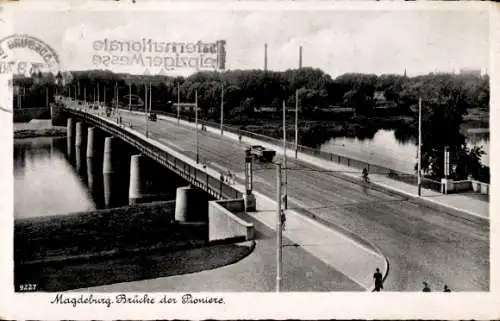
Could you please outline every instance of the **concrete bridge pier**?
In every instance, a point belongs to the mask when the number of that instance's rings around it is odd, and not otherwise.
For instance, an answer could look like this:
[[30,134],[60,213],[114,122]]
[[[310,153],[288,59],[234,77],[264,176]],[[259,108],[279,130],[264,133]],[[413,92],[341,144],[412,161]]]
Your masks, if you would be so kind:
[[54,103],[50,103],[50,107],[51,119],[52,126],[64,126],[65,116],[62,106],[58,104]]
[[176,193],[175,216],[175,221],[182,222],[204,222],[208,221],[208,201],[204,199],[204,198],[200,190],[197,189],[190,186],[185,187],[181,187],[177,188]]
[[87,133],[87,140],[86,157],[88,158],[92,158],[94,155],[94,141],[95,133],[94,135],[95,128],[93,127],[89,127]]
[[72,154],[72,150],[73,132],[73,120],[72,118],[68,118],[67,121],[67,153],[70,158]]
[[141,169],[141,165],[143,165],[144,161],[144,157],[141,155],[132,155],[130,165],[130,172],[129,195],[129,205],[137,204],[143,196],[144,191],[143,174]]
[[112,147],[113,137],[106,137],[104,145],[103,167],[104,202],[106,207],[110,207],[112,200],[112,180],[114,172],[113,164],[112,159]]
[[89,190],[93,193],[95,188],[94,183],[94,177],[93,173],[94,167],[94,137],[95,137],[94,133],[95,129],[94,127],[89,127],[87,133],[87,143],[86,154],[87,174]]
[[75,148],[76,168],[78,172],[80,172],[82,168],[82,146],[83,126],[82,122],[76,122],[75,133]]

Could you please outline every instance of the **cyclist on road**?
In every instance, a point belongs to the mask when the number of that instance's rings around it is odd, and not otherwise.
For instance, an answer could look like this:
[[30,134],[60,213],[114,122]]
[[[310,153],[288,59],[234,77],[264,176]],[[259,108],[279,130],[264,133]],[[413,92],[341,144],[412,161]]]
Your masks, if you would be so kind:
[[281,216],[280,217],[282,230],[285,231],[286,227],[286,217],[284,212],[283,209],[281,212]]

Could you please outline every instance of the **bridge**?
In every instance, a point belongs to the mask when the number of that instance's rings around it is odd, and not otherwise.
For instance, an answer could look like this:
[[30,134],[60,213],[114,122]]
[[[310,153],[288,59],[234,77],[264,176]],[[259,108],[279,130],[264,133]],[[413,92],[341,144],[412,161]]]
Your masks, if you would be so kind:
[[[423,280],[440,287],[446,284],[458,291],[489,291],[489,218],[479,215],[469,215],[445,205],[441,206],[381,187],[375,184],[361,184],[358,171],[339,167],[330,161],[299,154],[297,158],[289,158],[287,168],[288,216],[312,218],[318,224],[324,227],[314,231],[305,229],[296,232],[292,229],[284,234],[305,248],[310,248],[312,253],[361,284],[369,284],[372,276],[362,277],[352,272],[354,264],[365,264],[376,260],[359,261],[358,256],[368,255],[359,248],[377,248],[387,260],[390,270],[386,282],[388,289],[396,291],[419,291]],[[199,131],[198,144],[198,156],[201,161],[196,163],[195,131],[192,123],[180,122],[170,117],[159,116],[157,121],[147,123],[143,113],[120,110],[108,118],[102,111],[86,109],[76,104],[66,104],[58,113],[64,117],[79,119],[125,141],[216,198],[240,198],[246,195],[245,187],[244,152],[249,145],[256,142],[255,138],[244,137],[240,142],[235,135],[221,135],[211,130]],[[255,214],[251,205],[247,211],[272,229],[275,215],[262,209],[271,209],[276,192],[276,171],[273,165],[255,165],[253,173],[253,192],[256,197]],[[348,251],[337,251],[336,246],[341,238],[357,244]],[[235,174],[236,180],[234,186],[221,180],[220,174],[228,170]],[[363,272],[371,271],[375,266],[363,266]],[[147,126],[148,138],[144,135]],[[303,226],[314,226],[305,222]]]

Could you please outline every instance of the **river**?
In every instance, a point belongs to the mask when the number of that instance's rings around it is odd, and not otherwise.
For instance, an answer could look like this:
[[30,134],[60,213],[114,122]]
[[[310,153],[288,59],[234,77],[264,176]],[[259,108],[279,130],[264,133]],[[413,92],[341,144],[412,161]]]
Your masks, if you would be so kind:
[[[403,141],[397,139],[395,135],[395,130],[387,130],[381,129],[376,132],[373,138],[369,138],[363,139],[347,137],[339,137],[331,138],[320,146],[321,151],[331,152],[366,161],[403,172],[414,173],[414,169],[417,159],[417,146],[415,142],[411,140]],[[481,160],[484,165],[489,165],[489,132],[485,130],[469,130],[467,134],[467,140],[468,146],[482,146],[485,153]]]
[[[97,206],[87,187],[79,176],[61,148],[59,143],[61,139],[47,137],[39,138],[19,139],[14,141],[14,212],[15,218],[37,217],[45,215],[94,210]],[[65,138],[61,138],[64,145]]]
[[[41,137],[37,138],[15,139],[14,144],[14,218],[23,218],[53,215],[62,215],[76,212],[128,205],[128,189],[130,173],[130,155],[139,153],[119,142],[114,143],[113,148],[116,154],[114,165],[116,175],[104,178],[102,171],[102,155],[97,154],[96,159],[87,159],[83,152],[78,162],[76,158],[77,154],[73,148],[72,158],[67,155],[66,138]],[[149,200],[174,200],[176,187],[188,185],[183,180],[160,165],[148,159],[143,171],[144,176],[144,193]],[[105,198],[105,190],[109,192]]]

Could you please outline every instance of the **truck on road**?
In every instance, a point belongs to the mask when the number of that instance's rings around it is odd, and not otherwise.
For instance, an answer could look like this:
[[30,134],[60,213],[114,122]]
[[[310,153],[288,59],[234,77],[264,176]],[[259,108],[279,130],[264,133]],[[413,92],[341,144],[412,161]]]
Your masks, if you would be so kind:
[[274,157],[276,153],[275,151],[268,149],[267,149],[260,145],[254,145],[250,147],[249,151],[251,155],[252,155],[254,159],[257,159],[262,162],[272,162]]

